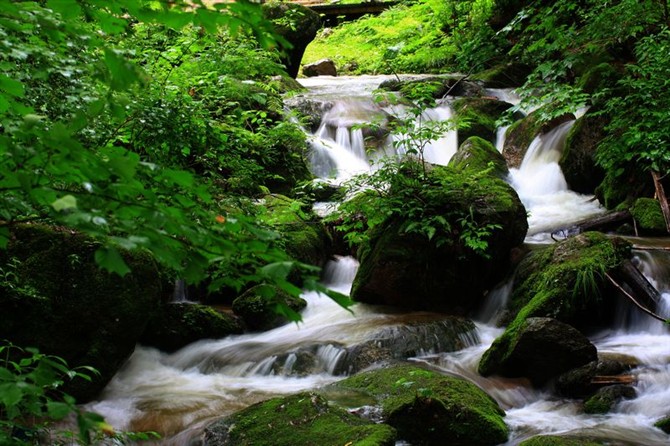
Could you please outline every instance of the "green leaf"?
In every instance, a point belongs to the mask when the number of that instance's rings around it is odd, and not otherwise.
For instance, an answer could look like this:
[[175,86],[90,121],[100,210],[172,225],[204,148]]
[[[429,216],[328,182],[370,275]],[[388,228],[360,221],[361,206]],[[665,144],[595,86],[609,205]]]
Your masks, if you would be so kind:
[[72,408],[68,404],[60,402],[54,401],[48,401],[47,404],[47,412],[50,417],[55,420],[59,420],[65,418],[71,412]]
[[51,206],[57,211],[62,211],[72,209],[77,209],[77,199],[73,196],[68,194],[58,199],[51,203]]
[[25,93],[24,90],[24,85],[20,82],[10,78],[8,76],[0,74],[0,90],[11,96],[16,97],[23,97]]
[[76,0],[47,0],[47,6],[55,12],[60,14],[63,19],[73,19],[78,17],[81,13],[81,8]]
[[281,280],[285,280],[290,272],[294,265],[294,261],[285,261],[281,262],[277,262],[266,265],[261,268],[261,272],[264,276],[276,281]]
[[95,251],[95,262],[104,269],[110,272],[115,273],[123,277],[131,271],[119,253],[118,250],[113,247],[102,247]]

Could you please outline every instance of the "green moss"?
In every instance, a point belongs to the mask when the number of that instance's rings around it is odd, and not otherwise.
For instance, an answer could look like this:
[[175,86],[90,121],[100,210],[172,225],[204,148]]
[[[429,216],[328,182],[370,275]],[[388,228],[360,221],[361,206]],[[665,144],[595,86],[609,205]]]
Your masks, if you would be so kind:
[[512,105],[493,98],[462,98],[456,100],[451,104],[458,122],[464,125],[459,128],[458,133],[459,143],[462,143],[472,136],[476,136],[495,144],[497,127],[497,121]]
[[670,415],[659,420],[655,423],[654,422],[654,426],[659,428],[660,429],[664,432],[670,434]]
[[249,329],[254,330],[267,330],[284,324],[298,317],[298,312],[305,308],[307,302],[300,298],[292,296],[275,287],[270,288],[266,285],[259,285],[248,290],[233,301],[233,309],[234,313],[242,318]]
[[461,379],[443,375],[411,365],[397,365],[390,367],[364,372],[336,383],[337,388],[361,390],[377,398],[389,423],[398,429],[399,437],[416,444],[485,445],[493,445],[506,441],[508,433],[507,428],[503,420],[504,413],[494,400],[473,384]]
[[296,395],[271,399],[251,406],[227,418],[208,427],[205,434],[207,443],[211,445],[262,446],[319,446],[324,445],[391,446],[395,443],[395,430],[387,425],[373,423],[355,416],[342,409],[329,405],[322,396],[312,393],[302,393]]
[[490,142],[476,136],[472,136],[460,145],[457,152],[450,160],[448,165],[456,169],[469,170],[474,173],[485,171],[489,171],[498,178],[505,178],[509,172],[504,158],[493,146]]
[[585,438],[577,438],[571,437],[543,435],[544,436],[539,436],[533,437],[520,443],[519,446],[602,446],[608,444],[610,442]]
[[630,211],[638,226],[638,228],[644,232],[655,234],[661,234],[667,232],[665,220],[658,200],[650,198],[638,198],[634,203],[630,210]]
[[520,64],[510,63],[506,63],[504,64],[500,64],[478,73],[472,76],[472,79],[482,82],[489,88],[514,88],[519,87],[524,84],[527,77],[530,73],[529,67]]

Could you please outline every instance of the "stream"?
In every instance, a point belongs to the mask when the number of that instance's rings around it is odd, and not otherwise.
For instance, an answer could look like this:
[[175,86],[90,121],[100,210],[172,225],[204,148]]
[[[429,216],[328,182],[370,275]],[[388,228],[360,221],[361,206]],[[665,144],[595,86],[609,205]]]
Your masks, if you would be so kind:
[[[347,348],[370,339],[371,333],[441,317],[426,313],[397,313],[365,304],[356,304],[350,313],[326,297],[309,291],[302,296],[308,303],[301,324],[289,324],[266,332],[233,336],[224,339],[200,341],[170,355],[139,345],[126,365],[111,381],[99,399],[85,407],[103,415],[116,429],[160,432],[163,445],[197,445],[203,428],[214,420],[270,397],[321,387],[342,378],[341,362]],[[491,291],[484,306],[474,318],[476,330],[462,339],[462,348],[446,353],[438,342],[410,359],[473,381],[496,399],[507,414],[505,420],[510,429],[509,446],[537,434],[577,434],[607,439],[614,445],[668,445],[668,436],[652,425],[670,409],[670,333],[665,326],[622,302],[615,325],[590,337],[600,353],[633,356],[640,365],[631,372],[636,378],[637,398],[623,401],[608,415],[584,415],[577,401],[559,398],[546,390],[533,389],[523,380],[480,377],[476,371],[479,358],[502,331],[494,322],[512,287],[511,280]],[[366,76],[362,77],[314,78],[300,80],[309,90],[304,97],[330,104],[318,129],[310,137],[312,170],[325,181],[339,183],[358,173],[370,171],[381,157],[396,154],[392,134],[376,153],[366,154],[363,133],[359,125],[370,121],[371,117],[402,114],[402,108],[376,105],[371,99],[372,92],[387,76]],[[573,120],[533,140],[519,169],[511,169],[509,180],[529,212],[529,229],[526,244],[544,244],[561,237],[558,230],[580,220],[604,212],[595,199],[570,191],[558,164],[565,138]],[[670,251],[639,250],[634,252],[640,269],[662,294],[664,307],[656,309],[662,315],[670,315]],[[359,263],[351,257],[337,257],[326,266],[322,281],[331,288],[348,294]],[[453,130],[426,149],[426,160],[445,165],[457,147],[457,134]],[[448,99],[426,114],[425,119],[448,119],[451,115]],[[509,91],[492,91],[492,95],[513,101]],[[669,243],[662,241],[635,240],[635,245]],[[322,203],[315,208],[326,213],[332,204]],[[501,150],[505,133],[500,131],[497,146]]]

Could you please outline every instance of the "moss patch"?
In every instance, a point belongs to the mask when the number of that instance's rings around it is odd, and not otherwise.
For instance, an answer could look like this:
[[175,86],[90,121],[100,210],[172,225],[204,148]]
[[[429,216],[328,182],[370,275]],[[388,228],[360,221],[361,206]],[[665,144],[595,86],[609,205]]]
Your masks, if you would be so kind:
[[205,434],[206,444],[213,446],[233,445],[238,446],[320,446],[324,445],[391,446],[395,443],[395,430],[388,425],[376,424],[357,417],[342,409],[329,405],[322,396],[312,393],[302,393],[296,395],[271,399],[251,406],[231,416],[208,427]]
[[666,233],[666,223],[659,203],[657,200],[650,198],[639,198],[634,203],[630,210],[633,217],[637,223],[638,227],[643,233],[652,234],[662,234]]
[[544,436],[539,436],[533,437],[520,443],[519,446],[602,446],[610,443],[608,441],[583,438],[543,435]]
[[495,148],[490,142],[476,136],[472,136],[460,145],[456,153],[450,160],[448,165],[456,169],[469,170],[475,173],[487,171],[501,179],[507,176],[509,172],[504,158]]
[[392,367],[364,372],[336,383],[337,388],[362,390],[378,399],[388,423],[397,428],[399,437],[415,444],[494,445],[507,441],[508,430],[503,420],[504,413],[493,399],[472,383],[411,365],[396,365]]
[[508,103],[500,101],[494,98],[462,98],[453,102],[451,105],[459,122],[465,123],[465,127],[459,128],[458,133],[459,143],[462,143],[472,136],[476,136],[495,144],[496,139],[497,121],[512,105]]

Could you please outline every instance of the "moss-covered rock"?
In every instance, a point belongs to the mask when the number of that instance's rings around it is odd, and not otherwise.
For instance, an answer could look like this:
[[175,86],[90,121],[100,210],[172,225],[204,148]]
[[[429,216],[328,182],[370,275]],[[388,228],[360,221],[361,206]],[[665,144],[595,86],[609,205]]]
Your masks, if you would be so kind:
[[94,261],[94,254],[101,244],[90,238],[66,229],[35,225],[13,227],[8,249],[0,252],[0,267],[5,274],[0,293],[0,337],[23,347],[37,347],[41,352],[64,358],[71,367],[92,366],[101,373],[90,382],[79,380],[66,390],[81,401],[93,399],[131,354],[147,323],[149,315],[160,303],[164,294],[172,293],[172,286],[166,289],[157,264],[147,252],[139,251],[133,252],[121,251],[121,255],[132,271],[122,278],[100,269]]
[[596,149],[601,140],[606,136],[604,128],[608,121],[605,116],[596,116],[587,113],[576,121],[568,133],[563,153],[559,162],[560,167],[571,190],[586,194],[593,194],[596,188],[604,178],[604,172],[595,162]]
[[664,432],[668,434],[670,434],[670,416],[667,416],[657,421],[654,425],[660,429]]
[[334,445],[369,446],[392,446],[395,442],[395,430],[387,425],[370,422],[349,413],[345,410],[331,405],[320,395],[312,393],[302,393],[292,396],[275,398],[253,405],[222,420],[209,425],[206,429],[204,442],[205,446],[311,446]]
[[266,330],[280,326],[290,321],[285,315],[287,309],[292,312],[297,313],[306,307],[306,301],[298,297],[292,296],[276,287],[271,287],[264,285],[258,285],[246,291],[233,301],[233,310],[235,314],[241,317],[247,328],[253,331],[259,331]]
[[262,4],[262,12],[264,17],[272,21],[276,33],[291,43],[291,49],[285,49],[282,61],[286,67],[287,73],[293,78],[297,77],[303,55],[308,44],[315,38],[318,31],[321,27],[321,20],[319,14],[304,6],[298,4],[274,1]]
[[465,81],[460,77],[456,76],[436,76],[427,78],[413,79],[389,79],[381,83],[379,87],[381,90],[400,92],[406,98],[423,97],[428,93],[435,99],[439,99],[448,94],[452,96],[479,97],[482,93],[482,87],[475,82]]
[[666,224],[660,204],[657,199],[647,198],[638,198],[630,209],[631,214],[636,221],[639,232],[643,235],[656,235],[667,234]]
[[476,136],[472,136],[463,142],[450,160],[448,165],[456,169],[467,170],[476,173],[489,170],[495,176],[502,179],[506,178],[509,173],[505,159],[495,148],[490,142],[481,138]]
[[588,414],[604,414],[609,413],[620,400],[625,399],[631,399],[636,397],[636,391],[632,386],[620,385],[614,385],[601,388],[592,396],[584,402],[584,412]]
[[[359,249],[360,267],[353,284],[351,295],[354,300],[375,304],[383,304],[414,309],[442,311],[454,314],[462,313],[477,306],[486,292],[505,275],[510,265],[510,250],[523,242],[527,228],[525,210],[516,193],[507,183],[489,174],[474,174],[468,171],[462,172],[446,167],[434,167],[426,180],[417,183],[416,194],[407,205],[414,206],[421,217],[413,224],[426,225],[435,224],[433,237],[407,230],[412,219],[390,218],[374,227],[369,238]],[[479,229],[489,234],[475,234]]]
[[523,319],[519,322],[515,321],[491,346],[484,354],[481,359],[478,370],[483,376],[496,375],[508,377],[526,377],[536,386],[540,386],[563,373],[574,368],[580,367],[597,359],[597,351],[587,338],[574,328],[557,320],[549,318],[528,317]]
[[267,212],[261,215],[261,219],[275,228],[281,235],[283,247],[292,258],[304,263],[321,267],[330,259],[332,241],[322,222],[302,202],[294,200],[282,195],[273,194],[265,196],[261,203]]
[[517,121],[508,128],[503,149],[503,155],[507,161],[509,167],[519,168],[527,150],[533,140],[537,135],[546,133],[563,123],[567,122],[575,118],[572,114],[568,114],[560,116],[547,122],[543,122],[540,118],[542,111],[537,110],[522,119]]
[[398,437],[415,445],[425,445],[448,444],[454,446],[479,446],[500,444],[507,440],[508,430],[503,420],[504,412],[493,399],[475,385],[464,380],[444,375],[412,365],[401,364],[390,367],[364,372],[334,384],[339,388],[360,390],[372,395],[379,401],[386,421],[398,430]]
[[576,437],[544,435],[539,436],[535,436],[520,443],[519,446],[601,446],[611,444],[606,440],[601,440]]
[[451,106],[458,121],[467,123],[468,125],[458,130],[458,135],[459,145],[472,136],[476,136],[495,144],[496,139],[497,120],[513,105],[493,98],[485,97],[479,98],[461,98],[454,101]]
[[496,65],[484,71],[475,74],[471,78],[482,83],[488,88],[515,88],[523,85],[531,70],[527,65],[513,62],[509,62]]
[[147,326],[140,340],[141,343],[168,352],[173,352],[193,342],[204,339],[216,339],[243,332],[241,325],[237,319],[227,314],[220,312],[209,306],[192,303],[171,303],[162,305],[152,313]]
[[604,324],[610,321],[614,306],[614,294],[604,273],[615,269],[625,260],[630,258],[630,244],[621,238],[611,238],[597,232],[586,232],[540,250],[532,251],[519,265],[508,309],[511,314],[502,322],[509,322],[518,315],[522,317],[551,317],[574,326],[579,329]]

